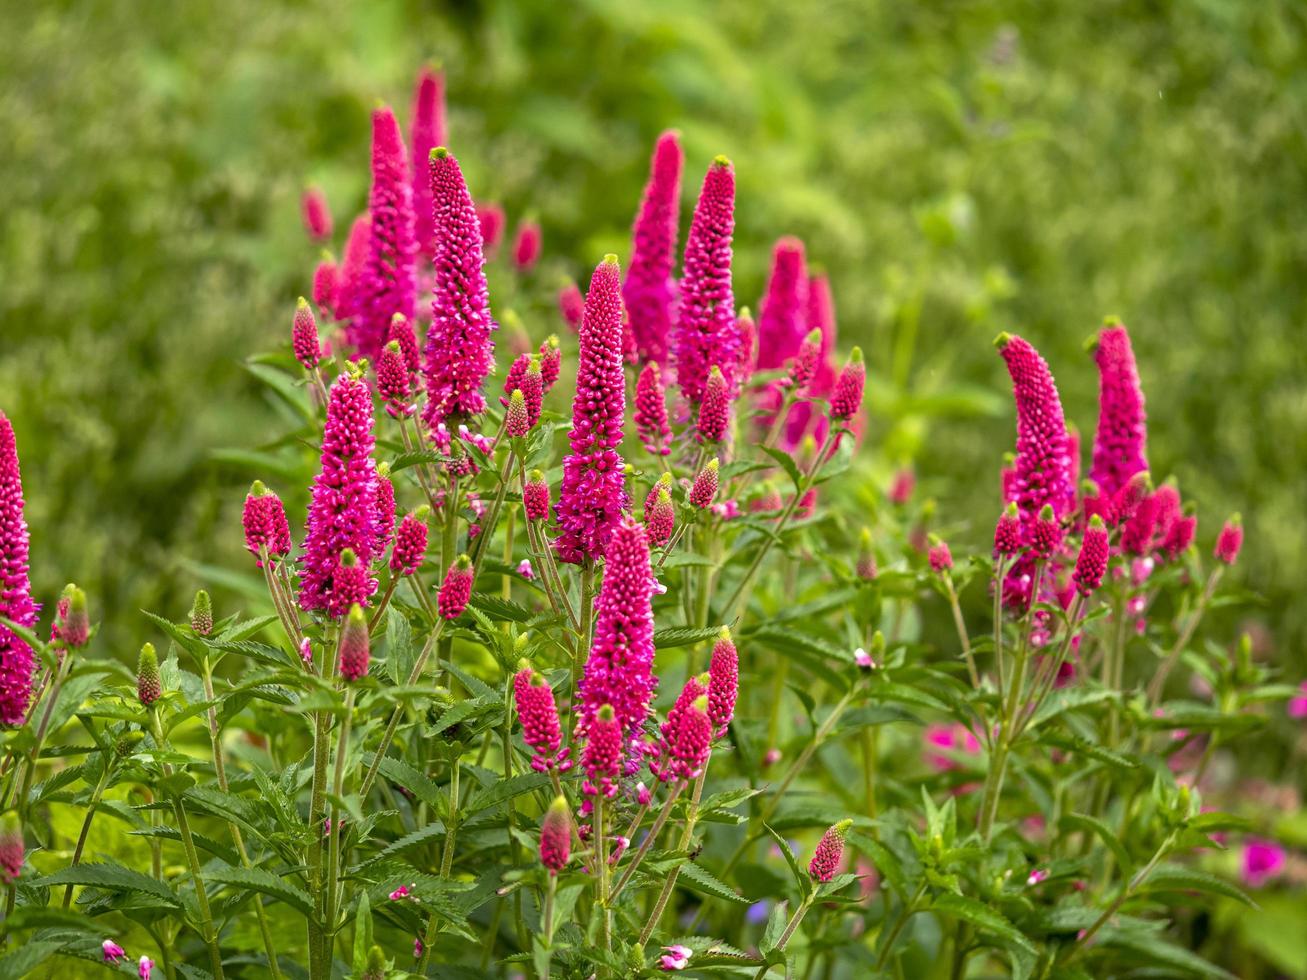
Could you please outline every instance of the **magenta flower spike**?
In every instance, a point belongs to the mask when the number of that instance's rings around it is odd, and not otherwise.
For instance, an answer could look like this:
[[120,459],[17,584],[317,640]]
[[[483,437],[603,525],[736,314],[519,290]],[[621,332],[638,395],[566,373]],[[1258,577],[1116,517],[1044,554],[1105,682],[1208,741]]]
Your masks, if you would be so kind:
[[653,579],[648,542],[642,526],[625,520],[616,527],[609,545],[604,575],[596,605],[594,638],[579,686],[581,729],[592,725],[601,706],[612,705],[624,738],[635,738],[644,726],[657,682],[653,672]]
[[356,217],[351,225],[339,271],[338,286],[333,314],[338,321],[350,321],[361,307],[361,298],[365,292],[365,277],[370,248],[371,230],[371,215],[366,211]]
[[696,436],[699,442],[719,442],[724,439],[730,427],[732,402],[729,387],[723,373],[715,364],[710,371],[698,417]]
[[540,226],[536,221],[527,220],[520,224],[513,244],[512,255],[514,265],[518,272],[525,272],[530,270],[538,260],[542,249],[542,231]]
[[1044,505],[1050,505],[1059,520],[1069,514],[1074,504],[1075,486],[1071,483],[1065,419],[1055,383],[1046,362],[1030,344],[1020,337],[1004,333],[995,342],[1009,370],[1017,412],[1017,448],[1014,466],[1013,490],[1027,535]]
[[350,608],[341,633],[339,644],[339,669],[341,677],[347,682],[354,682],[367,675],[370,661],[370,644],[367,620],[360,605],[354,604]]
[[546,772],[555,768],[566,769],[566,751],[560,752],[562,737],[558,711],[553,690],[541,674],[524,665],[514,676],[513,684],[515,705],[523,727],[524,742],[533,749],[532,768],[538,772]]
[[[242,521],[247,550],[258,559],[262,547],[266,547],[269,557],[276,558],[289,554],[291,550],[291,541],[288,523],[282,501],[260,481],[255,480],[244,503]],[[263,561],[256,560],[256,567],[263,567]]]
[[420,251],[429,259],[434,255],[434,222],[428,160],[432,149],[447,144],[444,73],[428,65],[420,70],[415,89],[411,120],[411,150],[409,171],[412,205],[415,217],[415,241]]
[[430,153],[430,178],[435,219],[434,285],[432,319],[425,347],[428,402],[424,410],[424,419],[433,433],[441,423],[469,418],[484,413],[486,403],[481,388],[495,361],[492,333],[497,327],[490,310],[485,276],[481,229],[464,179],[455,157],[441,146]]
[[494,253],[502,239],[507,223],[507,219],[503,208],[499,203],[492,202],[485,204],[476,204],[475,211],[484,249],[487,255]]
[[843,853],[846,833],[852,822],[848,818],[829,828],[818,843],[809,866],[809,874],[816,881],[822,883],[829,882],[835,875],[838,870]]
[[616,795],[623,762],[623,731],[614,706],[602,703],[596,710],[588,726],[582,758],[582,766],[585,772],[583,792],[590,796],[602,795],[609,798]]
[[343,618],[353,600],[364,603],[375,589],[375,580],[361,598],[357,594],[359,582],[350,582],[351,597],[339,596],[335,579],[345,550],[352,549],[364,577],[375,552],[378,525],[376,471],[371,455],[374,446],[372,400],[366,380],[349,373],[340,375],[330,390],[322,445],[320,471],[313,485],[300,578],[300,606],[307,611],[324,610],[333,618]]
[[666,366],[676,293],[673,277],[678,233],[681,177],[685,158],[676,132],[668,131],[660,135],[653,150],[649,175],[634,223],[632,253],[623,291],[633,341],[640,361]]
[[1162,550],[1169,560],[1175,561],[1191,546],[1196,532],[1197,518],[1194,514],[1186,511],[1172,523],[1162,544]]
[[[829,397],[837,380],[840,366],[832,359],[837,331],[833,297],[828,276],[824,274],[813,274],[808,282],[805,321],[809,331],[819,331],[818,347],[812,376],[807,385],[807,391],[815,398]],[[828,435],[828,423],[811,401],[801,400],[792,406],[786,425],[784,447],[794,448],[800,445],[804,436],[811,433],[820,445]]]
[[153,645],[147,642],[142,647],[138,656],[137,677],[137,687],[138,699],[143,706],[149,708],[162,696],[162,687],[156,650]]
[[539,420],[543,406],[544,384],[542,368],[542,355],[538,354],[523,353],[518,356],[510,367],[504,386],[505,397],[500,398],[501,405],[508,407],[512,392],[518,390],[522,391],[529,429],[534,426]]
[[429,531],[427,520],[429,508],[425,505],[407,514],[401,521],[397,530],[390,560],[390,568],[393,574],[408,576],[415,574],[425,557]]
[[411,375],[405,363],[399,341],[391,340],[384,347],[376,365],[377,392],[385,404],[387,413],[393,418],[400,419],[407,417],[414,411],[411,401]]
[[1108,532],[1104,523],[1099,515],[1094,515],[1087,525],[1072,577],[1076,590],[1083,596],[1087,597],[1100,587],[1106,569],[1109,556]]
[[709,715],[709,702],[706,694],[700,694],[689,703],[682,706],[673,718],[669,713],[668,723],[664,726],[664,752],[667,760],[665,764],[659,764],[657,773],[663,781],[696,779],[702,772],[709,758],[714,727]]
[[[25,628],[35,625],[39,608],[32,600],[29,573],[29,533],[24,517],[24,497],[15,434],[9,418],[0,411],[0,614]],[[28,644],[4,625],[0,625],[0,722],[11,725],[23,725],[30,704],[34,662],[33,653]]]
[[298,300],[292,327],[292,350],[296,359],[306,370],[311,371],[316,367],[321,357],[321,350],[317,324],[313,313],[306,299],[302,297]]
[[553,876],[563,870],[569,862],[572,833],[572,820],[566,797],[557,796],[547,811],[542,822],[539,845],[539,856],[542,864]]
[[1010,556],[1019,552],[1021,548],[1021,528],[1019,514],[1015,503],[1010,503],[1000,516],[995,528],[993,553],[996,557],[1000,555]]
[[1045,505],[1041,510],[1034,524],[1031,541],[1031,550],[1037,557],[1046,559],[1050,557],[1059,549],[1062,542],[1063,534],[1061,526],[1054,516],[1050,505]]
[[305,228],[311,238],[317,241],[325,241],[330,239],[333,231],[333,221],[331,211],[324,192],[318,187],[314,186],[306,189],[302,197],[302,211]]
[[533,522],[537,521],[548,520],[550,515],[550,491],[543,472],[537,469],[532,471],[523,487],[523,503],[525,514],[528,520]]
[[25,856],[25,845],[21,826],[15,813],[7,813],[0,822],[0,878],[7,882],[12,882],[20,876]]
[[755,369],[755,362],[757,335],[757,327],[748,307],[741,309],[736,321],[736,330],[738,347],[737,388],[743,387],[751,377]]
[[315,268],[312,289],[312,301],[322,310],[334,316],[340,290],[340,270],[333,258],[326,253]]
[[932,571],[939,574],[949,571],[953,566],[953,561],[949,547],[946,542],[934,535],[929,535],[928,564]]
[[669,426],[664,385],[661,378],[661,369],[656,361],[650,360],[642,369],[637,380],[635,400],[634,421],[640,440],[646,451],[653,455],[665,456],[670,454],[671,431]]
[[559,338],[555,335],[551,335],[540,345],[539,352],[541,360],[541,371],[544,391],[545,395],[551,390],[558,379],[561,368],[561,352]]
[[348,339],[362,357],[376,359],[387,339],[392,318],[397,313],[410,318],[414,312],[416,289],[414,219],[406,150],[398,123],[388,107],[379,107],[372,114],[372,184],[369,198],[370,232],[367,256],[361,278],[361,288],[353,298],[353,317],[347,331]]
[[505,415],[504,426],[505,435],[512,439],[525,437],[530,428],[530,423],[526,403],[521,389],[514,389]]
[[406,369],[415,379],[420,370],[420,356],[414,327],[411,319],[400,314],[396,314],[392,319],[386,341],[398,344]]
[[738,692],[739,658],[729,628],[723,626],[712,649],[709,666],[708,713],[714,727],[716,738],[724,735],[733,718]]
[[1236,513],[1227,520],[1219,533],[1214,552],[1216,558],[1227,565],[1233,565],[1237,559],[1243,543],[1243,530],[1240,515]]
[[564,460],[563,479],[556,511],[561,533],[554,545],[560,561],[572,563],[601,559],[628,503],[623,461],[618,451],[621,443],[625,408],[625,379],[622,356],[622,312],[619,269],[616,256],[610,254],[597,266],[592,278],[582,325],[572,429],[569,435],[571,452]]
[[702,401],[710,368],[714,364],[721,366],[734,392],[739,361],[739,336],[736,321],[731,269],[734,220],[735,179],[731,162],[719,155],[710,166],[703,184],[685,246],[674,337],[674,355],[678,385],[684,398],[695,406]]
[[1092,346],[1092,352],[1100,374],[1099,417],[1093,448],[1091,477],[1103,495],[1111,497],[1121,490],[1132,476],[1148,469],[1146,450],[1146,417],[1144,397],[1129,336],[1125,326],[1116,318],[1110,318]]
[[772,264],[765,295],[759,307],[757,366],[759,370],[776,370],[796,355],[805,333],[805,312],[807,304],[808,281],[803,243],[797,238],[785,237],[776,242],[773,251]]
[[664,472],[651,487],[644,501],[644,517],[647,521],[659,497],[661,491],[671,492],[673,485],[673,475],[669,472]]
[[830,400],[830,413],[832,420],[847,422],[855,418],[861,410],[864,393],[866,370],[861,348],[855,346],[852,350],[849,359],[836,380]]
[[647,536],[650,546],[661,547],[669,541],[675,528],[675,512],[672,500],[668,490],[657,484],[655,488],[656,495],[653,504],[646,506],[644,519]]
[[1125,523],[1121,531],[1121,546],[1126,553],[1137,556],[1145,556],[1153,550],[1155,538],[1158,532],[1160,501],[1157,493],[1151,493],[1144,496]]
[[389,544],[394,529],[396,512],[397,512],[394,486],[389,477],[390,468],[388,463],[384,462],[376,466],[376,507],[377,513],[374,557],[382,555]]
[[697,474],[688,496],[689,503],[696,508],[703,509],[710,507],[717,493],[719,486],[719,461],[717,457],[713,457]]
[[575,282],[569,281],[559,290],[558,299],[559,312],[567,326],[574,332],[578,333],[584,309],[584,298],[579,288]]
[[457,619],[463,612],[470,598],[474,581],[474,571],[469,557],[465,554],[458,556],[448,569],[438,592],[437,601],[438,610],[441,617],[447,620]]

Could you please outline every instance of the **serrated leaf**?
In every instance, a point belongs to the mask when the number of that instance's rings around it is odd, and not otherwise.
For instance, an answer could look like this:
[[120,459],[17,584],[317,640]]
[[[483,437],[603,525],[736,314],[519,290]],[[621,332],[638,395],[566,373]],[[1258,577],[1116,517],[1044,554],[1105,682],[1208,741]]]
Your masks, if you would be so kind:
[[847,835],[847,840],[850,845],[864,852],[871,860],[878,872],[902,897],[906,897],[908,891],[906,875],[898,856],[878,841],[856,830],[850,830]]
[[419,799],[438,811],[443,811],[439,789],[433,781],[406,763],[391,757],[384,757],[380,763],[379,772],[389,781],[406,789]]
[[525,623],[530,621],[535,615],[532,611],[518,603],[493,594],[477,592],[471,596],[470,603],[476,608],[484,613],[494,622],[504,622]]
[[1208,872],[1173,864],[1163,864],[1155,869],[1148,877],[1142,887],[1142,891],[1195,891],[1215,894],[1235,900],[1251,908],[1258,908],[1256,902],[1239,887],[1226,880]]
[[528,772],[506,779],[501,779],[489,787],[474,795],[464,808],[465,815],[481,811],[540,788],[549,784],[551,780],[546,773]]
[[759,945],[759,950],[765,958],[775,949],[783,932],[788,919],[788,903],[783,901],[774,905],[770,913],[762,936]]
[[654,634],[654,644],[656,649],[662,650],[685,646],[716,638],[720,631],[720,627],[692,627],[676,626],[656,630]]
[[273,896],[305,915],[313,915],[313,901],[309,894],[292,883],[261,868],[211,864],[203,870],[205,882],[213,882]]
[[773,840],[776,844],[787,864],[801,893],[805,895],[809,892],[811,885],[810,878],[801,868],[787,841],[774,829],[768,823],[762,822],[763,829]]
[[13,951],[0,958],[0,980],[22,980],[22,978],[31,976],[38,966],[52,956],[64,945],[62,941],[28,941]]
[[1224,980],[1237,980],[1234,975],[1211,963],[1189,950],[1172,944],[1159,935],[1152,935],[1145,937],[1129,934],[1114,934],[1105,929],[1100,935],[1100,942],[1123,950],[1142,958],[1178,969],[1185,973]]
[[407,618],[393,604],[387,611],[386,652],[386,669],[395,685],[405,684],[414,662],[412,630]]
[[973,899],[960,895],[946,893],[936,898],[932,906],[933,909],[960,918],[974,926],[997,936],[1004,941],[1033,954],[1037,953],[1036,947],[1027,937],[1002,915],[988,906]]
[[738,894],[696,862],[692,861],[686,861],[681,866],[681,878],[688,878],[690,882],[698,891],[739,904],[751,904],[750,900]]
[[1059,827],[1063,830],[1078,830],[1097,835],[1113,853],[1120,869],[1128,876],[1133,870],[1134,864],[1123,844],[1114,832],[1102,820],[1087,814],[1072,813],[1063,815],[1059,822]]
[[438,464],[446,460],[446,456],[431,450],[402,452],[390,461],[390,470],[392,474],[420,464]]
[[112,862],[92,862],[60,869],[37,880],[35,885],[44,886],[73,884],[120,892],[138,892],[151,895],[173,905],[180,906],[181,902],[177,895],[168,885],[149,876]]

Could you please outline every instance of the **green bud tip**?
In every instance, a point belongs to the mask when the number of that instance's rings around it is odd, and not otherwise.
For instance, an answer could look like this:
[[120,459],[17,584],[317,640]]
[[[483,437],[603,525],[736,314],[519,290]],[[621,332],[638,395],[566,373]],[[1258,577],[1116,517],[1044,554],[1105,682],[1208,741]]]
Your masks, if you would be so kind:
[[863,363],[864,358],[862,350],[860,346],[856,346],[852,348],[849,359],[850,363],[857,364]]
[[550,811],[557,814],[570,814],[570,809],[566,797],[562,795],[557,795],[550,805]]
[[884,651],[886,647],[886,642],[882,631],[876,630],[873,635],[872,640],[872,645],[873,651],[880,653]]
[[1118,315],[1110,314],[1104,317],[1103,322],[1104,328],[1114,328],[1124,326],[1122,319]]
[[344,567],[354,567],[358,562],[357,556],[352,549],[347,548],[341,551],[340,560],[340,564]]
[[520,388],[515,388],[510,395],[510,407],[520,407],[525,408],[524,397]]
[[556,350],[560,345],[559,337],[555,334],[551,334],[546,339],[545,343],[548,348]]
[[663,506],[672,505],[671,497],[669,491],[665,488],[660,487],[658,493],[656,500],[657,505]]
[[614,708],[610,704],[606,704],[601,706],[597,713],[597,717],[601,720],[606,722],[614,720],[615,714]]
[[400,353],[400,346],[398,340],[390,340],[385,346],[386,351],[397,354]]
[[1004,511],[1004,515],[1010,518],[1016,518],[1019,514],[1018,508],[1015,501],[1008,504]]
[[445,146],[439,146],[432,149],[429,155],[429,159],[434,160],[443,159],[451,155],[449,151]]
[[717,365],[713,365],[710,370],[710,378],[721,378],[723,377],[722,373],[720,369]]
[[260,480],[255,480],[251,485],[249,495],[255,497],[261,497],[267,495],[269,491],[265,484]]
[[382,976],[387,968],[387,963],[385,954],[381,947],[377,945],[373,945],[368,952],[366,969],[370,974],[374,974],[379,977]]
[[68,599],[71,612],[83,613],[86,611],[87,601],[85,592],[74,584],[70,584],[65,587],[64,594]]
[[706,469],[716,472],[719,468],[719,461],[717,457],[713,457],[706,465]]
[[1012,335],[1005,331],[998,334],[993,343],[996,349],[1000,351],[1004,350],[1012,340]]
[[1105,530],[1105,525],[1100,515],[1096,514],[1091,518],[1088,526],[1096,530]]
[[524,670],[529,670],[532,666],[529,660],[524,657],[518,659],[517,672],[519,673]]
[[323,249],[320,253],[320,260],[326,262],[335,263],[335,255],[328,249]]
[[692,706],[695,710],[706,714],[708,703],[708,699],[706,694],[695,699]]
[[753,318],[750,308],[746,306],[740,309],[737,315],[737,320],[752,322]]
[[726,155],[717,155],[712,162],[712,167],[715,169],[729,169],[733,166],[731,161]]
[[1054,514],[1053,510],[1049,504],[1045,504],[1039,513],[1039,518],[1044,521],[1048,521],[1054,519]]
[[809,332],[806,337],[806,342],[810,344],[816,344],[820,343],[822,334],[820,328],[815,328]]
[[927,538],[928,544],[932,547],[936,547],[943,543],[942,539],[937,534],[929,533]]
[[698,675],[696,679],[700,686],[705,688],[709,687],[711,678],[710,674],[707,670]]
[[859,539],[861,548],[865,550],[871,547],[873,540],[872,534],[869,528],[863,527],[860,531]]
[[666,487],[670,487],[672,485],[673,479],[670,472],[665,472],[658,478],[657,485]]
[[543,482],[545,478],[543,472],[539,469],[533,469],[529,475],[529,482],[537,483],[538,482]]
[[539,354],[531,354],[528,367],[528,373],[540,373],[541,369],[541,359]]
[[424,504],[413,510],[412,514],[417,521],[424,523],[428,520],[431,510],[429,505]]
[[366,620],[362,608],[357,602],[351,605],[348,615],[347,626],[356,628],[361,626],[366,628]]
[[720,627],[718,634],[718,640],[721,641],[730,642],[732,638],[731,632],[729,627],[725,625]]
[[472,563],[470,557],[465,553],[459,555],[453,563],[455,567],[461,570],[466,570],[470,568]]
[[1240,512],[1233,512],[1228,519],[1229,523],[1236,526],[1241,526],[1242,522],[1242,518]]
[[849,818],[845,818],[834,825],[832,828],[837,834],[843,835],[852,825],[852,820]]
[[379,477],[388,478],[391,471],[391,467],[389,461],[382,461],[376,465],[376,472]]
[[297,310],[301,310],[309,308],[309,303],[305,297],[302,296],[297,299]]
[[616,254],[612,253],[608,253],[604,255],[603,262],[604,265],[611,265],[615,266],[618,265],[618,258]]
[[158,663],[156,650],[151,643],[147,642],[141,648],[138,660],[138,672],[149,669],[153,669],[157,670]]

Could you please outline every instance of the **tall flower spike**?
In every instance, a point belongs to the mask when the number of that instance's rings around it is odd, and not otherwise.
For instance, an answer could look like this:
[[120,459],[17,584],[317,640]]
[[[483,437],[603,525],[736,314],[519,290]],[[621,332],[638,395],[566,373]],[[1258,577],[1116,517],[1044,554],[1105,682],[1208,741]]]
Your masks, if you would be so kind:
[[1091,347],[1100,376],[1098,425],[1094,441],[1091,477],[1102,493],[1110,497],[1116,494],[1134,474],[1148,469],[1146,453],[1146,418],[1144,398],[1129,336],[1125,325],[1110,317]]
[[711,652],[709,668],[710,682],[708,692],[708,713],[714,727],[716,738],[724,735],[733,717],[738,691],[739,660],[737,651],[728,627],[723,626]]
[[700,695],[678,713],[674,721],[670,719],[665,741],[665,751],[669,760],[666,766],[660,766],[662,779],[692,780],[700,775],[709,757],[714,728],[709,715],[709,703],[707,695]]
[[804,314],[807,301],[808,284],[803,243],[795,237],[784,237],[775,243],[766,293],[759,307],[757,364],[758,370],[776,370],[797,354],[804,335]]
[[390,560],[390,568],[393,574],[408,576],[415,574],[425,557],[429,531],[427,523],[428,507],[424,505],[402,519],[396,532],[395,541]]
[[370,653],[370,644],[367,620],[359,604],[353,604],[350,609],[343,627],[339,643],[339,670],[342,677],[346,682],[354,682],[367,675],[369,667]]
[[404,357],[398,341],[392,340],[385,345],[377,362],[376,371],[377,390],[385,405],[387,413],[393,418],[403,419],[412,413],[410,382],[410,373],[404,361]]
[[342,551],[335,573],[333,583],[333,593],[328,612],[333,618],[339,618],[347,614],[352,604],[365,605],[376,588],[376,580],[370,577],[368,566],[360,561],[353,550],[348,548]]
[[657,495],[652,506],[646,506],[644,519],[647,537],[651,546],[660,547],[666,544],[670,539],[675,527],[675,513],[673,503],[668,490],[660,486],[655,487]]
[[696,436],[699,442],[720,442],[725,437],[730,426],[731,414],[731,401],[730,392],[725,378],[719,367],[714,365],[710,371],[699,413]]
[[431,150],[447,143],[445,115],[445,86],[443,73],[430,66],[423,66],[418,75],[412,111],[410,171],[411,195],[415,219],[415,240],[419,249],[429,258],[434,254],[434,223],[428,161]]
[[848,818],[829,828],[818,843],[809,866],[809,874],[816,881],[822,883],[829,882],[838,870],[843,853],[846,833],[852,822]]
[[500,398],[500,403],[507,407],[513,390],[521,390],[529,428],[534,426],[539,420],[543,405],[544,384],[540,354],[523,353],[516,358],[511,366],[505,381],[504,390],[506,397]]
[[376,472],[371,456],[374,445],[371,395],[366,381],[348,372],[340,376],[331,388],[321,452],[321,467],[312,489],[300,582],[300,604],[305,611],[324,610],[335,619],[348,612],[349,602],[336,595],[335,578],[344,549],[352,549],[365,572],[375,554],[378,519],[376,504]]
[[640,360],[661,365],[666,364],[675,298],[674,269],[679,220],[680,186],[684,157],[676,132],[668,131],[660,135],[654,147],[649,175],[634,223],[632,255],[623,290],[633,340]]
[[719,462],[717,457],[713,457],[697,475],[689,493],[689,503],[696,508],[703,509],[710,507],[717,493],[719,485]]
[[370,247],[371,231],[371,216],[367,211],[355,218],[351,225],[339,271],[335,303],[333,307],[333,314],[338,321],[350,321],[362,307],[362,297],[366,295],[365,280]]
[[292,348],[295,358],[306,370],[311,371],[316,367],[321,357],[321,350],[316,320],[306,299],[301,297],[298,301],[292,327]]
[[696,406],[703,398],[710,367],[715,363],[730,373],[726,380],[734,392],[739,358],[739,336],[736,326],[731,267],[734,220],[735,178],[730,160],[719,156],[711,163],[704,181],[686,242],[674,340],[677,382],[685,399]]
[[347,337],[363,357],[377,359],[387,338],[392,317],[397,313],[409,317],[413,316],[416,294],[414,218],[406,150],[398,123],[389,107],[379,107],[372,114],[372,182],[369,200],[371,231],[361,295],[357,296],[355,314]]
[[1041,510],[1034,524],[1031,545],[1033,553],[1038,557],[1046,559],[1052,556],[1060,547],[1063,535],[1061,527],[1054,515],[1050,505],[1045,505]]
[[330,239],[333,231],[333,222],[330,207],[323,191],[319,187],[313,186],[306,189],[302,197],[302,211],[305,228],[311,238],[317,241],[325,241]]
[[435,219],[433,314],[425,348],[428,402],[423,417],[433,432],[440,423],[480,415],[486,408],[481,386],[493,367],[493,331],[498,327],[491,314],[485,276],[481,228],[467,187],[456,158],[441,146],[430,153],[430,178]]
[[374,557],[383,554],[389,544],[394,528],[396,512],[395,490],[390,478],[390,468],[389,463],[384,462],[376,466],[376,506],[377,512]]
[[1087,525],[1072,577],[1073,583],[1080,594],[1087,597],[1100,586],[1107,567],[1109,552],[1108,532],[1104,523],[1099,515],[1094,515]]
[[597,266],[592,278],[580,335],[580,350],[570,438],[571,453],[566,457],[556,516],[561,532],[555,546],[559,559],[574,564],[603,557],[608,543],[628,503],[623,461],[618,451],[621,443],[625,409],[625,379],[622,356],[622,312],[619,269],[616,256],[610,254]]
[[447,620],[457,619],[463,612],[470,598],[474,580],[474,572],[469,557],[465,554],[458,556],[447,571],[438,593],[438,610],[441,617]]
[[1065,517],[1073,508],[1075,487],[1070,478],[1070,467],[1066,442],[1066,424],[1058,392],[1047,364],[1034,348],[1020,336],[1000,334],[996,344],[1012,378],[1014,398],[1017,410],[1017,447],[1013,488],[1023,524],[1029,534],[1040,511],[1046,504],[1052,506],[1055,518]]
[[562,739],[558,711],[553,691],[546,679],[524,662],[524,666],[514,676],[513,682],[515,705],[523,727],[524,740],[534,753],[531,764],[534,771],[545,772],[558,767],[567,753],[560,754]]
[[521,389],[514,389],[511,395],[504,422],[505,434],[510,438],[520,438],[525,436],[531,427],[525,400]]
[[526,517],[530,521],[537,521],[548,520],[550,513],[550,493],[548,484],[542,471],[537,469],[532,471],[523,487],[523,504]]
[[584,299],[579,288],[575,282],[569,281],[558,292],[558,301],[559,311],[564,321],[573,332],[578,332],[584,309]]
[[572,823],[570,810],[566,798],[560,795],[556,797],[543,818],[539,846],[539,856],[542,864],[553,876],[563,870],[569,862],[572,833]]
[[561,352],[559,338],[555,335],[550,335],[541,345],[538,352],[541,359],[541,370],[544,394],[548,394],[558,379],[561,367]]
[[[819,337],[813,373],[807,384],[807,392],[815,398],[829,397],[834,387],[840,369],[831,356],[835,346],[836,330],[834,303],[828,276],[822,273],[812,275],[808,282],[805,322],[810,331],[817,331]],[[828,422],[809,400],[800,400],[792,408],[787,421],[783,448],[798,446],[804,436],[811,433],[820,445],[828,435]]]
[[653,674],[654,657],[652,599],[653,580],[648,543],[643,527],[625,520],[617,526],[609,545],[604,576],[596,605],[594,638],[579,686],[581,728],[592,724],[601,706],[612,705],[625,738],[636,736],[645,723],[657,681]]
[[396,314],[392,319],[387,338],[387,342],[393,342],[398,344],[405,367],[415,379],[420,369],[420,357],[414,327],[411,319],[400,314]]
[[617,781],[621,775],[623,754],[622,726],[617,718],[615,708],[609,704],[603,704],[597,708],[587,730],[585,747],[582,756],[582,765],[585,772],[583,791],[590,796],[601,795],[612,798],[617,793],[618,787]]
[[[32,627],[36,622],[38,607],[32,600],[28,566],[29,544],[28,528],[24,518],[24,498],[14,429],[7,416],[0,411],[0,614],[23,627]],[[0,722],[18,726],[25,721],[31,697],[33,662],[32,649],[16,634],[0,623]]]
[[848,421],[857,416],[861,409],[865,385],[866,371],[861,348],[855,346],[852,350],[849,359],[836,380],[830,402],[830,413],[833,420]]
[[[262,548],[266,546],[269,557],[275,558],[290,554],[291,541],[288,523],[282,501],[260,481],[255,480],[244,503],[242,520],[247,550],[258,559]],[[260,559],[256,564],[260,568],[264,565]]]
[[671,431],[668,422],[665,392],[658,363],[652,360],[645,364],[638,377],[636,388],[634,420],[640,440],[646,451],[653,455],[665,456],[670,454]]
[[1177,559],[1191,546],[1196,532],[1197,522],[1196,515],[1187,507],[1182,515],[1173,522],[1162,545],[1162,550],[1169,559],[1173,561]]
[[142,705],[148,708],[161,697],[162,691],[161,680],[156,651],[152,644],[147,642],[142,647],[138,658],[137,677],[137,685],[138,699]]

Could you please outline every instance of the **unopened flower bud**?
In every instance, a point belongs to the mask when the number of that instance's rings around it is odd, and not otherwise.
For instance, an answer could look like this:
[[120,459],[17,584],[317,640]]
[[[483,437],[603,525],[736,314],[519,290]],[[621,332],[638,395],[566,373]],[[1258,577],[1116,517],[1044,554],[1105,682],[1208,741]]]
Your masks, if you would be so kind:
[[539,854],[542,865],[554,875],[565,868],[569,861],[572,833],[572,820],[570,811],[565,797],[557,796],[546,813],[542,823],[539,847]]
[[994,556],[1011,556],[1019,552],[1021,546],[1020,539],[1020,518],[1016,502],[1011,502],[1000,516],[995,528],[994,541]]
[[931,533],[928,537],[928,562],[932,571],[941,574],[953,568],[953,561],[949,547],[946,542]]
[[209,636],[212,632],[214,623],[211,599],[206,590],[201,589],[196,592],[189,615],[191,627],[196,634],[202,636]]
[[849,359],[837,379],[830,402],[831,418],[838,421],[848,420],[857,415],[861,408],[865,384],[866,370],[861,349],[854,346]]
[[450,566],[438,592],[438,608],[440,616],[447,620],[457,619],[463,612],[470,598],[474,576],[470,558],[466,555],[460,555]]
[[523,391],[519,388],[512,391],[505,419],[505,433],[511,438],[519,438],[525,436],[530,428],[530,424]]
[[1215,557],[1227,565],[1233,565],[1237,559],[1243,542],[1243,531],[1240,514],[1235,513],[1224,524],[1219,534],[1214,552]]
[[719,463],[717,457],[713,457],[696,477],[689,495],[689,501],[691,505],[700,509],[705,509],[711,506],[718,489],[718,479]]
[[823,883],[831,881],[838,869],[843,854],[846,832],[853,822],[849,819],[845,819],[830,827],[823,836],[817,846],[809,866],[809,874],[815,881]]
[[156,651],[152,644],[147,642],[142,647],[138,659],[137,682],[138,697],[142,705],[149,707],[159,699],[162,693],[161,681]]
[[351,607],[342,629],[339,646],[339,668],[341,676],[348,682],[354,682],[367,675],[370,657],[370,640],[367,620],[360,605],[356,603]]

